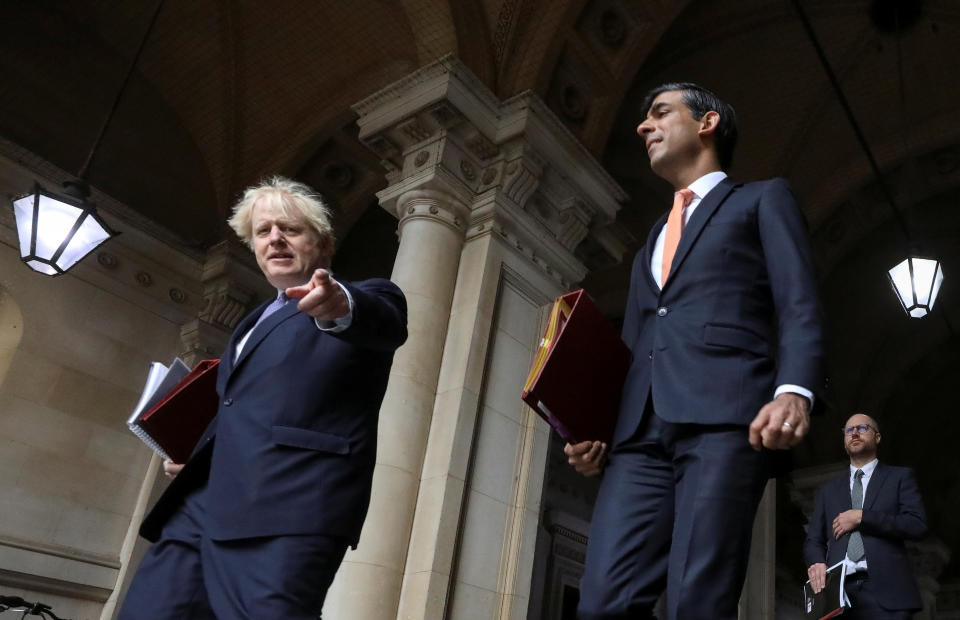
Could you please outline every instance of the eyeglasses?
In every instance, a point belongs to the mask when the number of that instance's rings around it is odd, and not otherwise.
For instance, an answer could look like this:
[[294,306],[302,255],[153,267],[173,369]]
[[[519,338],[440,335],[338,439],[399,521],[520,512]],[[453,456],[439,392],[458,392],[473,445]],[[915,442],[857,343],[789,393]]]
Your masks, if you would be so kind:
[[859,433],[865,433],[869,430],[874,430],[872,431],[877,432],[876,428],[868,424],[860,424],[843,428],[844,435],[851,435],[855,430]]

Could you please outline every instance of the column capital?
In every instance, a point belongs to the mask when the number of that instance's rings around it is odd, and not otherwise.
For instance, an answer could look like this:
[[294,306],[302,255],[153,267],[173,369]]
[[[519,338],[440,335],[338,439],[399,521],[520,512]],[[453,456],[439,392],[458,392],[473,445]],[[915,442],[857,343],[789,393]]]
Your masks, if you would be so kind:
[[181,326],[181,353],[188,365],[192,365],[201,359],[217,356],[226,348],[231,332],[239,322],[252,308],[257,299],[269,296],[271,289],[256,266],[249,249],[237,240],[230,239],[212,246],[207,252],[201,268],[201,285],[203,304],[196,317]]
[[377,194],[383,207],[400,218],[399,199],[416,190],[436,190],[448,195],[449,204],[463,205],[453,217],[465,222],[468,240],[479,235],[495,233],[564,285],[582,280],[590,268],[620,261],[631,240],[623,227],[615,223],[616,214],[627,195],[536,94],[527,91],[502,102],[456,58],[447,56],[392,84],[352,107],[359,117],[359,139],[382,158],[389,186]]
[[457,231],[462,235],[466,232],[470,217],[470,209],[454,195],[445,191],[424,188],[409,190],[397,197],[392,203],[395,207],[394,214],[400,222],[400,229],[410,220],[424,218],[439,222]]

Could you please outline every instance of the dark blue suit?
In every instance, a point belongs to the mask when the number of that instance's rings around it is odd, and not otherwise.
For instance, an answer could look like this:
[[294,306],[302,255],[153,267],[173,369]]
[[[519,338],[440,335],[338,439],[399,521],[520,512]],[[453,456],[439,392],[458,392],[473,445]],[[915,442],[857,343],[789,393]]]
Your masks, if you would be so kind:
[[725,179],[707,193],[686,224],[666,285],[660,290],[650,271],[652,251],[667,215],[656,224],[634,262],[622,336],[633,353],[609,460],[593,516],[579,612],[582,618],[637,618],[648,612],[666,584],[670,618],[734,618],[747,562],[753,517],[770,469],[770,454],[749,447],[747,426],[782,384],[797,384],[819,393],[822,382],[822,349],[821,316],[804,220],[784,179],[775,179],[742,185]]
[[[218,368],[219,412],[181,473],[176,477],[141,526],[140,534],[157,543],[149,552],[130,590],[121,618],[208,617],[210,607],[225,617],[264,617],[281,608],[285,617],[301,617],[284,606],[238,610],[248,604],[243,598],[261,588],[264,598],[288,596],[287,588],[320,593],[319,600],[297,600],[293,605],[317,608],[303,610],[303,617],[316,617],[325,592],[347,545],[356,545],[368,506],[375,460],[378,414],[394,352],[406,339],[406,305],[402,292],[388,280],[370,280],[354,284],[340,282],[355,300],[351,325],[339,334],[319,330],[311,317],[298,310],[294,299],[255,327],[234,364],[236,342],[253,326],[267,304],[254,311],[239,323]],[[157,585],[174,579],[194,562],[201,591],[187,600],[169,602],[169,615],[158,616],[168,608],[153,608]]]
[[[864,497],[862,521],[858,529],[862,537],[872,602],[887,611],[910,611],[922,609],[923,605],[903,541],[921,538],[927,531],[926,518],[921,496],[910,469],[878,463],[867,485]],[[844,475],[825,483],[819,489],[804,544],[804,554],[807,565],[823,563],[830,567],[845,558],[850,535],[846,534],[839,539],[834,539],[832,523],[837,515],[851,508],[850,475]],[[867,606],[871,601],[853,601],[855,609]],[[878,618],[882,611],[862,617]]]

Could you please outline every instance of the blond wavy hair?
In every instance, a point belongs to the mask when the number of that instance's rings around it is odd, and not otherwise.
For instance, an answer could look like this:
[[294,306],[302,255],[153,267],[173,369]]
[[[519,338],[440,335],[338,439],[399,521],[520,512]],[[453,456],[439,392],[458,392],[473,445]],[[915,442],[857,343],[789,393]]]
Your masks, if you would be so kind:
[[332,248],[335,242],[334,233],[330,221],[332,216],[330,209],[319,194],[307,185],[276,175],[263,180],[260,184],[247,188],[239,201],[234,207],[228,224],[245,243],[252,248],[253,235],[252,224],[253,207],[257,201],[263,199],[267,205],[278,207],[284,215],[290,217],[294,210],[303,216],[308,225],[315,230],[321,240],[326,240]]

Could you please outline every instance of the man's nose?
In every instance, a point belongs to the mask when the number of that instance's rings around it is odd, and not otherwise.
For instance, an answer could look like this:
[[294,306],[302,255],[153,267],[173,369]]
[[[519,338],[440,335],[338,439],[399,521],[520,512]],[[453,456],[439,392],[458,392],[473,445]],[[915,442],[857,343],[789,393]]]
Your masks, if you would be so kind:
[[271,244],[277,243],[283,241],[283,237],[282,233],[278,227],[275,226],[271,229],[269,239]]
[[653,129],[652,125],[649,120],[645,120],[639,124],[637,128],[637,134],[642,137],[654,130]]

